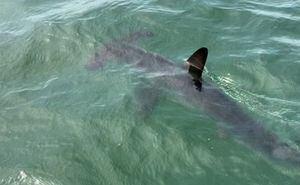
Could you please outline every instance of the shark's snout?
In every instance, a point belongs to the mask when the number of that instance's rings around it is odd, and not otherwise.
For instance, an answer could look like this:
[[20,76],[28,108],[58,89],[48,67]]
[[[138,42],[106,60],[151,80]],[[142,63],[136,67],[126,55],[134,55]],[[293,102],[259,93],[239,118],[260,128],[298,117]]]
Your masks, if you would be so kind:
[[154,33],[150,31],[139,31],[141,32],[136,32],[136,34],[140,37],[153,37],[154,35]]
[[300,155],[299,151],[298,151],[293,148],[292,148],[286,144],[279,146],[273,150],[272,154],[274,158],[286,161],[292,161],[294,163],[300,164]]
[[88,70],[93,71],[103,67],[104,64],[102,62],[96,61],[92,61],[94,62],[91,62],[85,65],[85,68]]

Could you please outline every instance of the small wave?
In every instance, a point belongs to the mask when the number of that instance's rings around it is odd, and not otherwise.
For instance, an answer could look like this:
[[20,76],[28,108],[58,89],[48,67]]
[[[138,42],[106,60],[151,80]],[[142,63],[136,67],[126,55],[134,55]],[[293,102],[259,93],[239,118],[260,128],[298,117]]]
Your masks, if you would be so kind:
[[35,87],[28,88],[24,88],[11,91],[7,93],[3,96],[3,98],[8,96],[12,94],[20,93],[28,91],[36,91],[44,89],[48,87],[51,83],[52,82],[58,79],[59,78],[56,77],[52,78],[48,80],[42,84]]
[[283,36],[279,37],[273,37],[272,40],[285,44],[292,45],[290,46],[300,47],[300,39],[290,38],[286,36]]
[[170,14],[178,14],[183,13],[186,11],[184,10],[180,10],[172,9],[167,7],[159,6],[152,6],[148,5],[147,7],[141,6],[140,6],[135,10],[138,11],[147,12],[151,13],[155,13]]
[[4,179],[2,179],[0,180],[0,184],[26,184],[43,185],[53,185],[58,184],[40,177],[36,177],[32,175],[31,175],[23,170],[20,170],[16,175],[10,176]]
[[[90,0],[75,0],[71,1],[68,1],[55,4],[49,7],[48,3],[47,6],[43,6],[39,9],[35,10],[35,14],[28,17],[26,18],[29,20],[34,21],[38,21],[50,19],[52,20],[55,19],[62,19],[62,20],[78,16],[90,11],[94,10],[105,5],[105,4],[115,2],[111,0],[102,0],[98,1]],[[123,1],[117,1],[121,3]]]
[[268,7],[284,8],[292,8],[297,6],[297,2],[295,1],[291,1],[283,2],[285,1],[273,2],[275,1],[270,2],[266,3],[268,2],[254,1],[250,0],[252,1],[248,1],[247,3],[255,5],[258,5]]
[[272,11],[256,9],[250,9],[249,8],[245,9],[245,10],[255,14],[257,15],[261,15],[273,18],[281,18],[295,21],[299,21],[300,19],[300,17],[299,16],[295,16],[291,14],[287,13]]

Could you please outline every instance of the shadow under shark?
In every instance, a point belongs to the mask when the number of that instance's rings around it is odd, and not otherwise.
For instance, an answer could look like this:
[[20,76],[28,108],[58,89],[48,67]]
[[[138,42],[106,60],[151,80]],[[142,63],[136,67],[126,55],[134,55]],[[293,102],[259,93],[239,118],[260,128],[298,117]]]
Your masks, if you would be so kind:
[[[194,53],[188,60],[189,66],[188,74],[186,68],[177,65],[173,62],[157,54],[149,52],[141,48],[137,47],[134,43],[141,37],[151,37],[154,35],[150,32],[136,32],[124,39],[120,40],[115,40],[110,43],[103,45],[103,47],[92,59],[85,67],[89,70],[96,70],[103,67],[105,63],[112,58],[132,65],[134,67],[142,70],[145,74],[153,73],[158,74],[156,78],[151,78],[153,86],[141,90],[138,95],[142,103],[141,109],[150,111],[154,105],[159,95],[159,89],[163,88],[167,88],[180,94],[188,102],[194,106],[202,108],[210,116],[225,124],[228,132],[233,134],[237,139],[258,150],[266,154],[272,159],[277,161],[286,162],[300,167],[300,152],[280,140],[277,135],[266,129],[259,122],[247,115],[237,103],[218,88],[208,81],[202,81],[202,75],[208,52],[207,48],[201,48]],[[200,73],[194,73],[195,69],[201,69]]]

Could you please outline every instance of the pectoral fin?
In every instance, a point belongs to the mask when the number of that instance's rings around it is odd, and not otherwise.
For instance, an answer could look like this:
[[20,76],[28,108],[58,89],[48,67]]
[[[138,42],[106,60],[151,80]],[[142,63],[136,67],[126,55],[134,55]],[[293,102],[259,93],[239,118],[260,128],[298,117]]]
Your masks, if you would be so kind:
[[100,51],[95,53],[95,54],[91,59],[89,63],[85,65],[85,68],[91,71],[97,70],[103,68],[104,65],[107,60],[109,60],[112,56],[112,54],[105,48],[104,48]]
[[139,118],[146,119],[153,113],[153,111],[159,100],[159,96],[160,92],[159,89],[149,86],[151,87],[145,87],[137,88],[135,91],[135,99],[137,114]]

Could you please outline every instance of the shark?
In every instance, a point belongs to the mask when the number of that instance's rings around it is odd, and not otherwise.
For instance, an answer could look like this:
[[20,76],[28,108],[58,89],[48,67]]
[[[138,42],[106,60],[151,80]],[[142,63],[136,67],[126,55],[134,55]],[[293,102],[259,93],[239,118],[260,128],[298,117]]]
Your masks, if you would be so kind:
[[103,68],[106,62],[113,58],[114,59],[129,64],[133,67],[141,70],[146,74],[152,74],[156,78],[151,78],[152,83],[151,87],[141,88],[138,94],[138,98],[142,103],[140,109],[146,111],[150,111],[155,104],[159,95],[159,89],[166,88],[177,93],[182,98],[193,106],[198,107],[211,117],[224,124],[227,132],[235,136],[236,139],[244,143],[251,148],[253,148],[265,154],[274,160],[300,166],[300,153],[297,149],[282,141],[276,134],[265,128],[261,122],[250,116],[247,113],[237,102],[218,87],[210,79],[202,79],[202,75],[208,54],[208,49],[203,47],[195,51],[188,59],[185,66],[176,64],[176,63],[158,54],[150,52],[138,46],[136,42],[141,38],[150,37],[155,35],[149,31],[140,31],[131,34],[123,39],[114,40],[102,46],[85,66],[87,70],[97,70]]

